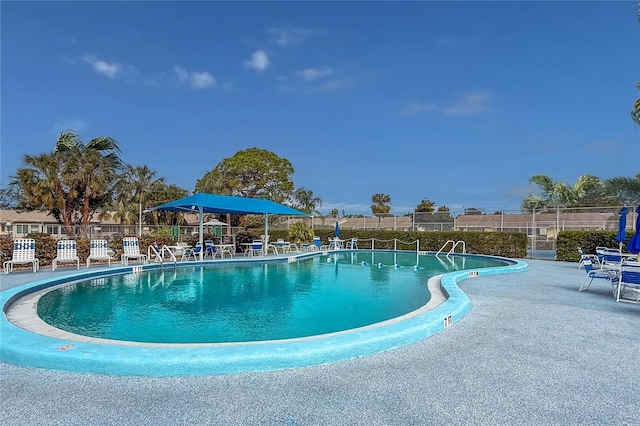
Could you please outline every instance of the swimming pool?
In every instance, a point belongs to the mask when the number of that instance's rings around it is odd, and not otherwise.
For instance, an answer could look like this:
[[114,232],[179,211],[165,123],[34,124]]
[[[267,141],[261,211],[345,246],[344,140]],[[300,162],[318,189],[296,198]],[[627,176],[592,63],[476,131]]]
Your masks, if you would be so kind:
[[[3,338],[0,348],[3,361],[30,366],[96,373],[155,376],[221,374],[245,371],[261,371],[328,363],[399,347],[423,339],[460,319],[469,308],[468,299],[455,286],[456,281],[464,278],[493,273],[515,272],[526,269],[526,264],[501,258],[495,267],[480,268],[475,260],[498,259],[479,256],[455,256],[472,269],[449,274],[453,282],[449,283],[443,276],[442,285],[450,297],[447,302],[430,311],[420,308],[399,317],[388,319],[372,325],[315,336],[253,342],[230,343],[180,344],[119,342],[92,338],[84,338],[68,334],[38,334],[16,326],[3,317],[1,323]],[[310,261],[320,268],[330,271],[336,276],[347,275],[349,270],[358,268],[370,277],[397,276],[420,273],[420,270],[413,270],[411,264],[404,265],[397,261],[399,253],[357,253],[341,252],[338,257],[309,254],[258,262],[257,268],[268,271],[295,262],[300,266]],[[131,278],[140,274],[130,272],[151,271],[172,273],[174,268],[156,265],[132,267],[88,272],[35,283],[2,293],[2,303],[5,314],[12,303],[29,305],[38,292],[44,293],[57,284],[71,288],[68,283],[77,283],[79,277],[83,280],[97,278],[102,280],[115,273]],[[181,266],[176,269],[186,268],[200,271],[206,263],[190,262],[189,266]],[[448,270],[459,267],[447,260],[437,259]],[[413,257],[420,264],[428,257],[417,255],[414,251]],[[228,266],[239,267],[233,261]],[[391,278],[385,286],[393,285]]]

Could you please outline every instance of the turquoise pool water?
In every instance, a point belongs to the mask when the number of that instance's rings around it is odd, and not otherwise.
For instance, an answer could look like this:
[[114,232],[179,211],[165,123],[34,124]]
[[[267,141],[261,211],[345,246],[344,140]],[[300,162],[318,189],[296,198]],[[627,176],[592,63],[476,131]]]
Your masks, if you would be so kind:
[[415,253],[371,252],[333,252],[329,254],[290,263],[268,263],[256,265],[227,265],[184,267],[97,278],[64,286],[43,295],[38,304],[38,315],[46,322],[66,331],[87,336],[118,340],[158,343],[210,343],[276,340],[310,336],[357,328],[400,316],[426,305],[430,297],[427,287],[428,277],[455,270],[505,265],[498,260],[479,257],[450,257],[419,256]]

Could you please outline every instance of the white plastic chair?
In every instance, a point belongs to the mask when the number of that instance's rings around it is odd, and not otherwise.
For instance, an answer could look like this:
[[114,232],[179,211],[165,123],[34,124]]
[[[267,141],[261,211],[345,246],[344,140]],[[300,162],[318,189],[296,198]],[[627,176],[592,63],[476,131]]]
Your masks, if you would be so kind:
[[21,264],[32,263],[34,274],[39,268],[39,260],[35,256],[35,239],[18,239],[14,241],[13,246],[12,260],[6,261],[3,264],[5,275],[13,271],[13,264]]
[[143,264],[147,264],[147,255],[141,253],[138,238],[134,237],[123,237],[123,248],[124,252],[121,256],[121,260],[125,267],[126,265],[127,267],[129,259],[139,259]]
[[87,259],[87,268],[90,268],[90,260],[107,260],[110,268],[111,257],[108,251],[108,244],[106,240],[92,240],[90,243],[90,253]]
[[358,248],[357,243],[358,238],[351,238],[351,240],[346,242],[346,249],[356,249]]
[[56,257],[52,261],[52,271],[56,270],[58,266],[58,263],[76,263],[77,268],[79,271],[80,260],[77,254],[77,245],[75,240],[59,240],[57,243],[57,253]]

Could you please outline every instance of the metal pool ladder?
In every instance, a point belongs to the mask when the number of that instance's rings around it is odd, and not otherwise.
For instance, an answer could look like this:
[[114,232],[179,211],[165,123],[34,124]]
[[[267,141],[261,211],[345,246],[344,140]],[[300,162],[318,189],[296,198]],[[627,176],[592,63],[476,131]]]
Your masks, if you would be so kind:
[[466,248],[465,241],[461,240],[457,241],[449,240],[436,252],[436,256],[437,256],[442,252],[451,244],[451,249],[447,252],[446,256],[448,256],[452,253],[455,253],[455,249],[458,245],[462,244],[462,254],[466,253]]
[[162,264],[164,263],[164,254],[167,253],[169,254],[169,259],[173,262],[175,267],[177,260],[174,254],[168,246],[164,245],[161,246],[158,251],[154,245],[148,245],[148,256],[147,258],[151,261],[157,261]]

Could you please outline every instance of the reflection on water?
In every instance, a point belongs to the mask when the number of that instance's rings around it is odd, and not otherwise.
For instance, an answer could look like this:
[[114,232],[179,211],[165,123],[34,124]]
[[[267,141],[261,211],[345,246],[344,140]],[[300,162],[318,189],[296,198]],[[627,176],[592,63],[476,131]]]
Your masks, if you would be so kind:
[[182,343],[224,342],[281,339],[321,334],[363,326],[402,315],[418,308],[428,302],[429,296],[426,283],[429,277],[456,269],[495,266],[495,261],[461,257],[441,258],[418,256],[414,253],[372,252],[335,252],[298,262],[227,266],[187,267],[97,278],[44,294],[38,305],[38,313],[45,321],[67,331],[96,337],[147,342]]

